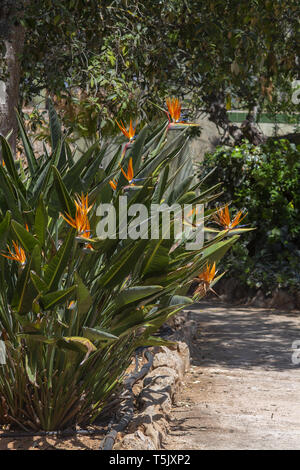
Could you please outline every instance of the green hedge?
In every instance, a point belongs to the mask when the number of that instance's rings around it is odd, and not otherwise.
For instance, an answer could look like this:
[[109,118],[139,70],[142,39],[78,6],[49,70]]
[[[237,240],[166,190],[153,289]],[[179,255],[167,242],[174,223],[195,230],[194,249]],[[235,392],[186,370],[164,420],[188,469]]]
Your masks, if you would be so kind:
[[257,229],[246,233],[241,241],[236,244],[224,263],[224,267],[229,270],[229,276],[240,279],[244,285],[254,288],[260,288],[267,294],[276,287],[287,288],[294,290],[299,288],[300,276],[300,146],[296,146],[285,140],[278,140],[269,142],[261,146],[255,146],[245,141],[241,146],[232,148],[224,147],[218,147],[215,152],[205,156],[204,161],[201,165],[201,177],[215,168],[214,172],[207,180],[207,185],[217,181],[223,182],[224,193],[221,198],[224,202],[232,200],[231,208],[241,209],[245,208],[249,213],[244,221]]

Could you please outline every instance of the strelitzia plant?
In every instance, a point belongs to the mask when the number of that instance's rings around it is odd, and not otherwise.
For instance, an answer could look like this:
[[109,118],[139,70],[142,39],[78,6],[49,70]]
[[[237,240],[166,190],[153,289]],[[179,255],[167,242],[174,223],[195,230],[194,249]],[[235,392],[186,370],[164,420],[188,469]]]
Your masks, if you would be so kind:
[[[174,219],[171,219],[171,237],[162,232],[159,239],[151,239],[150,219],[143,237],[139,239],[123,239],[117,234],[115,238],[100,239],[96,237],[98,220],[97,209],[100,202],[110,202],[118,207],[118,194],[138,180],[142,183],[127,194],[128,207],[139,202],[150,208],[151,204],[200,203],[205,204],[216,197],[217,185],[209,191],[201,191],[201,182],[195,184],[189,174],[173,189],[169,190],[177,175],[169,173],[172,162],[184,154],[187,140],[183,132],[171,141],[167,140],[167,124],[161,123],[152,131],[147,127],[141,129],[130,150],[130,155],[122,157],[122,150],[118,150],[109,161],[104,159],[105,149],[95,144],[75,162],[69,148],[62,141],[62,135],[58,130],[58,117],[50,105],[53,146],[52,154],[36,159],[22,123],[19,119],[27,166],[22,167],[15,164],[7,141],[2,138],[2,155],[6,164],[0,171],[0,251],[0,327],[7,349],[7,364],[0,367],[0,423],[32,430],[56,430],[92,422],[122,385],[123,378],[136,348],[169,343],[154,335],[163,323],[193,301],[187,293],[196,275],[203,285],[208,282],[210,287],[220,276],[212,278],[204,279],[207,266],[214,266],[236,240],[237,236],[226,238],[226,230],[220,230],[207,239],[200,250],[186,251],[184,240],[175,241],[173,231]],[[128,216],[127,229],[134,219]],[[116,216],[116,228],[120,225],[119,215]],[[7,245],[14,248],[7,252],[3,251]],[[196,300],[206,293],[198,291]]]

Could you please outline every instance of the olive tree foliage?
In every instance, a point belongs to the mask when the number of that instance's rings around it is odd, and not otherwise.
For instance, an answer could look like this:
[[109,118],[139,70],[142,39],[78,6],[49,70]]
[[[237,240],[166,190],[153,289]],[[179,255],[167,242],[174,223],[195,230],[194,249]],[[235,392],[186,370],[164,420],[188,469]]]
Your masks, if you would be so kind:
[[[224,132],[224,138],[233,138],[236,142],[246,135],[252,142],[259,142],[264,139],[255,126],[256,117],[262,110],[296,112],[296,105],[291,102],[291,83],[298,78],[297,37],[299,30],[299,2],[295,0],[250,0],[246,2],[235,0],[171,0],[167,2],[159,0],[63,0],[28,0],[20,21],[25,31],[25,40],[22,58],[21,95],[26,101],[44,89],[56,97],[64,112],[66,121],[79,129],[83,133],[110,132],[115,118],[127,119],[135,115],[139,120],[153,117],[154,110],[152,102],[162,105],[165,97],[172,94],[185,98],[191,117],[204,111]],[[249,110],[248,118],[240,130],[229,122],[226,111],[234,98],[240,108]]]

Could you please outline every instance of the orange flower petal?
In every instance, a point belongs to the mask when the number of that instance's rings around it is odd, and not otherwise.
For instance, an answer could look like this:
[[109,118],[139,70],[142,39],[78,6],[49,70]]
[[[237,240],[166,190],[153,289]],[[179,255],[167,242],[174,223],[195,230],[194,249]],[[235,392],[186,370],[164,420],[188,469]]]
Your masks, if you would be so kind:
[[134,177],[133,164],[132,158],[130,158],[128,168],[127,174],[128,178],[127,178],[129,182],[132,181],[133,177]]

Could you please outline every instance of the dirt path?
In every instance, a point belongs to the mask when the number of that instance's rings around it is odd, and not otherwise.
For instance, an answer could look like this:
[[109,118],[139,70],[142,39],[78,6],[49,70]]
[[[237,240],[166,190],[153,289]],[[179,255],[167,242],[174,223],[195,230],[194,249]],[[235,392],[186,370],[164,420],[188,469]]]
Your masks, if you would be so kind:
[[220,304],[202,304],[193,310],[195,319],[199,325],[198,338],[192,346],[192,369],[186,377],[184,387],[172,414],[170,433],[164,445],[166,449],[300,449],[300,365],[292,365],[292,342],[300,339],[300,312],[287,313],[272,310],[241,307],[230,307]]

